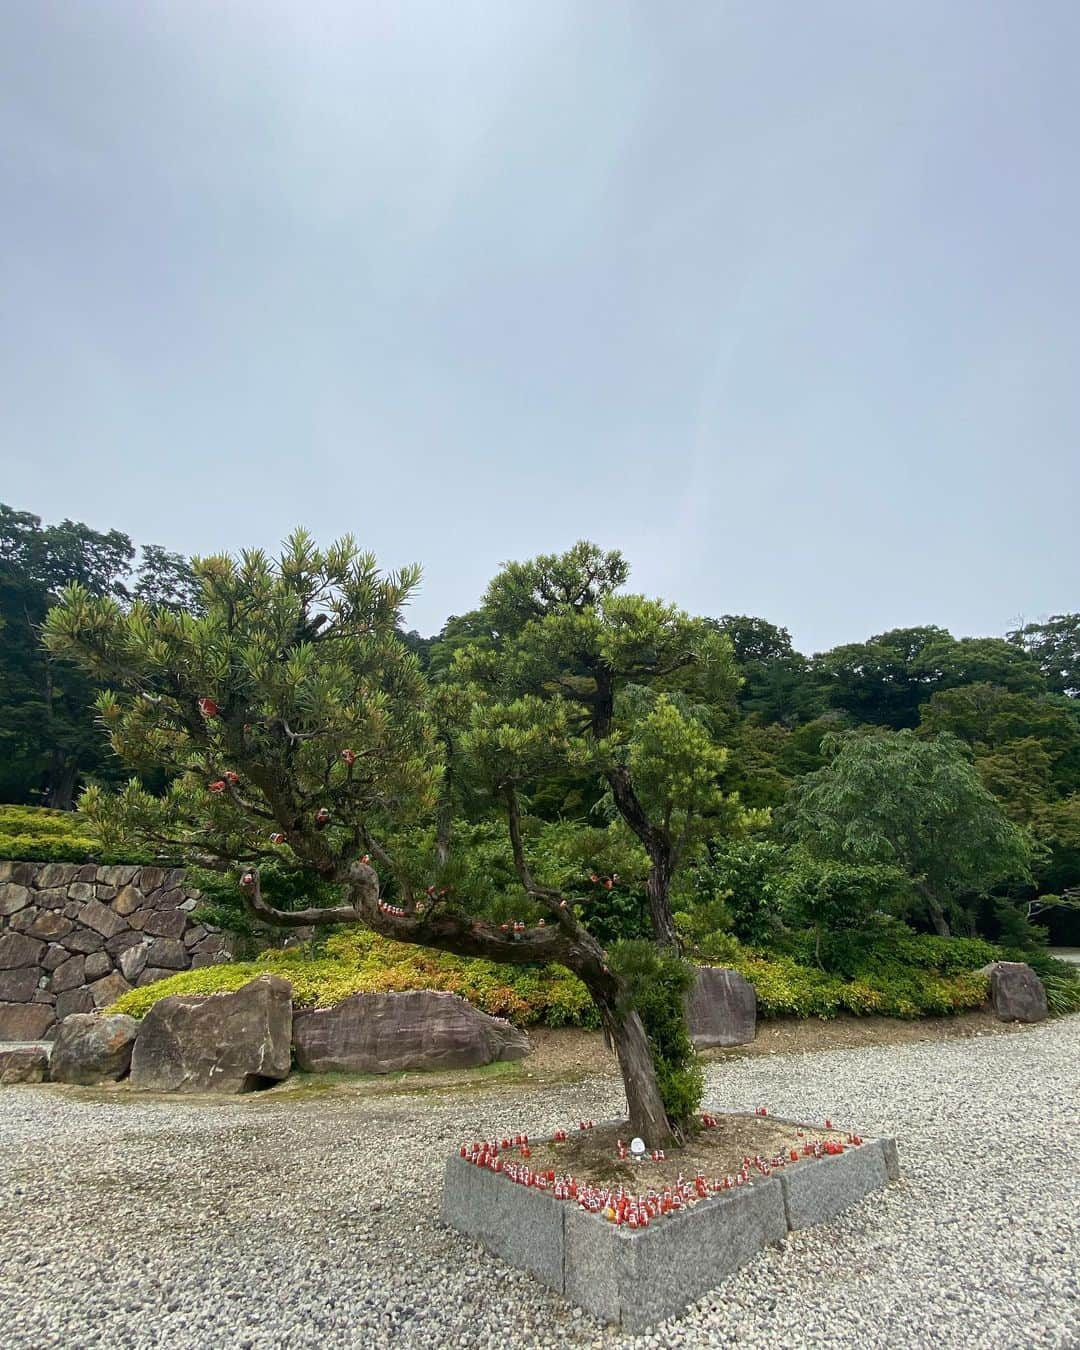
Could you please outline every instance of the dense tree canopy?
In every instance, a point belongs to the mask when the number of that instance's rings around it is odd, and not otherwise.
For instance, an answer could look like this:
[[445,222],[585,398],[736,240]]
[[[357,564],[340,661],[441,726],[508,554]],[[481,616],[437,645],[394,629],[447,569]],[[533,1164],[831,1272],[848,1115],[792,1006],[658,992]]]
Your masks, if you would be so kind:
[[[434,812],[396,843],[398,865],[422,876],[431,856],[486,913],[508,920],[521,908],[521,888],[504,820],[510,786],[537,884],[589,891],[590,923],[604,941],[655,936],[678,942],[672,915],[697,902],[717,866],[749,831],[777,841],[761,812],[782,811],[792,792],[827,763],[821,744],[832,734],[866,727],[913,731],[921,742],[949,736],[962,743],[980,782],[1033,844],[1031,881],[1005,881],[991,889],[995,900],[1041,910],[1061,941],[1079,936],[1041,900],[1080,885],[1080,616],[1061,613],[998,637],[957,638],[933,625],[893,630],[810,657],[797,652],[787,630],[761,617],[733,614],[694,619],[671,606],[626,593],[628,569],[621,555],[582,545],[565,553],[506,565],[473,609],[452,618],[431,638],[396,627],[397,638],[426,680],[425,716],[440,766]],[[39,640],[46,613],[64,586],[76,582],[129,618],[165,611],[205,619],[202,586],[183,557],[149,545],[138,556],[127,534],[68,521],[45,527],[35,516],[0,506],[0,798],[71,806],[80,784],[120,782],[123,766],[95,727],[94,701],[105,679],[45,650]],[[153,798],[181,769],[151,754],[140,763],[141,783]]]
[[973,902],[1002,882],[1029,880],[1033,847],[1027,834],[1013,823],[983,784],[958,742],[945,736],[922,740],[909,731],[833,735],[825,743],[828,764],[794,784],[780,815],[784,830],[806,855],[836,862],[888,866],[904,872],[937,932],[946,936],[955,922],[971,933]]
[[53,807],[70,808],[80,778],[88,773],[109,778],[119,769],[94,726],[91,708],[96,691],[93,682],[71,664],[51,659],[41,643],[41,628],[48,610],[64,587],[77,582],[92,596],[110,596],[125,603],[130,579],[134,576],[134,593],[153,603],[190,604],[189,568],[182,558],[151,546],[144,548],[139,568],[131,567],[136,551],[129,537],[117,530],[100,533],[81,523],[66,520],[45,528],[38,517],[0,504],[0,751],[0,794],[5,801],[40,801]]

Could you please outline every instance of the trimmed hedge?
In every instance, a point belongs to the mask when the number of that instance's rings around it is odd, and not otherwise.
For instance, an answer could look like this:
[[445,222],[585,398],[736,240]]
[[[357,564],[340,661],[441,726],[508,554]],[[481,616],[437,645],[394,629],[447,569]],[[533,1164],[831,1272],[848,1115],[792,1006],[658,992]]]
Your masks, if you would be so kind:
[[22,861],[81,863],[95,860],[101,851],[100,841],[92,835],[88,825],[79,813],[20,806],[1,806],[0,811],[0,858]]
[[165,859],[148,851],[128,850],[121,854],[105,848],[81,813],[26,806],[4,805],[0,807],[0,860],[70,863],[125,863],[139,865],[178,865],[176,859]]

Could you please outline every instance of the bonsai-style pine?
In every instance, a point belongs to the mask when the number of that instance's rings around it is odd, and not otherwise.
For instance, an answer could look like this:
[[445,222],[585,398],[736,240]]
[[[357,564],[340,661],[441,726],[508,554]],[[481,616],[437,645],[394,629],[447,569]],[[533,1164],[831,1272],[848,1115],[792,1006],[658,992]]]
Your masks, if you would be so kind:
[[[709,731],[709,708],[732,689],[729,650],[713,630],[657,602],[613,593],[627,575],[621,558],[581,544],[567,556],[507,568],[488,590],[486,634],[460,649],[443,681],[431,687],[397,631],[401,610],[419,581],[418,568],[385,575],[348,537],[322,552],[299,530],[275,562],[258,550],[197,561],[200,612],[121,603],[72,585],[46,621],[47,647],[90,671],[106,687],[96,706],[117,754],[138,772],[166,771],[168,789],[155,796],[134,779],[115,796],[91,787],[81,802],[108,841],[151,843],[160,853],[236,871],[245,901],[258,920],[287,928],[358,923],[394,940],[512,964],[561,963],[584,981],[619,1055],[632,1129],[654,1147],[669,1144],[696,1101],[666,1111],[654,1057],[629,981],[587,927],[588,907],[616,876],[571,877],[531,858],[523,801],[552,777],[592,776],[609,784],[615,822],[629,826],[628,846],[641,847],[651,922],[660,943],[676,943],[669,894],[673,873],[710,829],[741,824],[743,813],[716,785],[724,757]],[[470,848],[469,830],[454,829],[463,792],[497,806],[521,900],[521,917],[500,919],[458,855]],[[310,893],[332,901],[290,909],[270,903],[260,878],[268,865],[299,870],[311,880]]]

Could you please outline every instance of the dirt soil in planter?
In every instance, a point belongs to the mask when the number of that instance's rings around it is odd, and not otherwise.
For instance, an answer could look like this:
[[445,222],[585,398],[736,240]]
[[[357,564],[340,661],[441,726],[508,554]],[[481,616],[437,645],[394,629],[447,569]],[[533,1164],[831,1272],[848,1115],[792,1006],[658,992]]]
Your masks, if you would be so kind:
[[[685,1147],[668,1149],[663,1161],[619,1161],[616,1147],[620,1138],[629,1146],[630,1138],[625,1122],[581,1131],[575,1126],[564,1143],[530,1142],[531,1157],[525,1160],[534,1171],[554,1169],[558,1174],[571,1174],[576,1180],[607,1186],[623,1184],[627,1190],[638,1193],[676,1181],[680,1173],[688,1179],[702,1171],[710,1180],[740,1171],[745,1157],[761,1155],[768,1159],[814,1140],[836,1139],[846,1144],[847,1131],[816,1129],[802,1130],[797,1126],[749,1114],[719,1114],[717,1127],[700,1129]],[[522,1162],[520,1148],[501,1152],[506,1161]]]

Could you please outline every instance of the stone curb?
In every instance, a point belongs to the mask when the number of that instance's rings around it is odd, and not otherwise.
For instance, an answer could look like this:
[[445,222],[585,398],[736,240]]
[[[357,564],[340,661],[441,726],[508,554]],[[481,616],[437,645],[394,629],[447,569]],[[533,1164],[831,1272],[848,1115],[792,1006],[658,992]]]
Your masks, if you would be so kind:
[[[802,1159],[770,1177],[758,1179],[737,1190],[704,1200],[641,1231],[620,1228],[548,1193],[518,1185],[455,1154],[447,1160],[442,1205],[443,1222],[477,1241],[506,1264],[526,1271],[596,1317],[636,1333],[675,1314],[726,1278],[765,1246],[783,1240],[787,1233],[822,1223],[900,1176],[896,1140],[876,1137],[833,1157]],[[812,1132],[823,1127],[770,1117]]]

